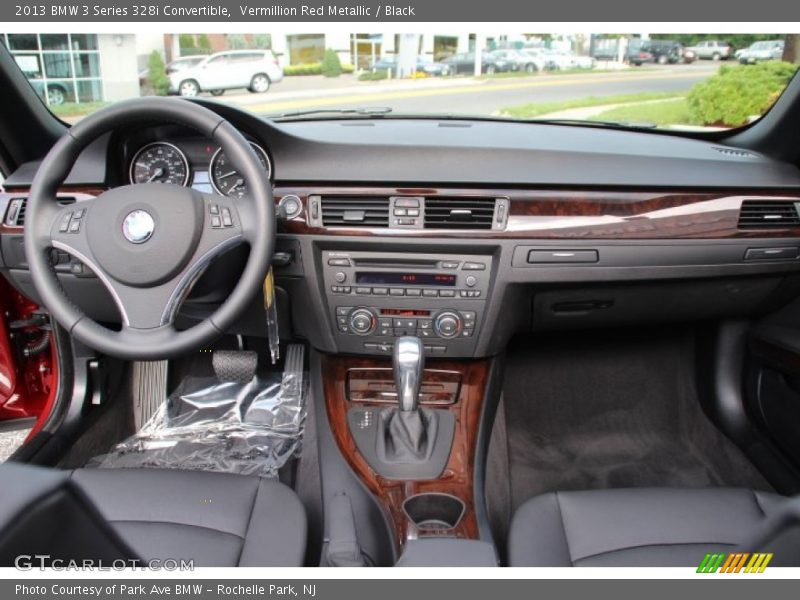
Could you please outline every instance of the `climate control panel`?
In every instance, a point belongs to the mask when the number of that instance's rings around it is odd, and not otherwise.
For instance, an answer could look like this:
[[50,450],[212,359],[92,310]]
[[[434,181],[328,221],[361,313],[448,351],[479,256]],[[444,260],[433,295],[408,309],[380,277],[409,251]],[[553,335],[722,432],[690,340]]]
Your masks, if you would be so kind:
[[390,351],[394,338],[405,336],[415,336],[420,338],[428,351],[435,354],[443,354],[447,352],[447,342],[473,338],[477,325],[477,312],[472,310],[430,308],[416,309],[385,308],[373,306],[335,306],[335,314],[338,333],[355,339],[362,338],[360,347],[367,351],[374,350]]

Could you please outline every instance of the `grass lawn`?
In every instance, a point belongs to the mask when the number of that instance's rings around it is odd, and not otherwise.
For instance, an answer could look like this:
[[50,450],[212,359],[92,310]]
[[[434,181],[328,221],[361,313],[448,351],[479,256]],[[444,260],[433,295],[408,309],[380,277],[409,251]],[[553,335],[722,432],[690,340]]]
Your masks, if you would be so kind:
[[678,98],[670,100],[626,106],[622,106],[611,109],[589,118],[592,120],[637,123],[651,123],[658,126],[673,125],[698,125],[702,124],[692,121],[685,98]]
[[677,94],[673,92],[644,92],[646,93],[614,95],[598,97],[593,96],[558,102],[530,103],[509,107],[502,110],[501,115],[520,119],[533,118],[543,115],[570,109],[624,103],[634,103],[655,100],[671,100],[676,98]]
[[57,106],[49,106],[50,110],[57,116],[62,118],[84,116],[96,111],[110,104],[110,102],[87,102],[85,103],[67,103]]

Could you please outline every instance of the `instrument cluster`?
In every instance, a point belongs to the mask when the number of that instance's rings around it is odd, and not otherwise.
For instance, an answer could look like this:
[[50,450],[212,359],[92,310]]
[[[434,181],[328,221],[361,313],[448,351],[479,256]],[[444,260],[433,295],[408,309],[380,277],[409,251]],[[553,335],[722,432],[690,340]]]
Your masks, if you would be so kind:
[[[242,176],[230,164],[222,148],[200,139],[187,139],[180,142],[155,141],[144,144],[135,151],[129,165],[128,172],[129,182],[134,184],[147,183],[161,183],[194,187],[206,193],[216,192],[217,194],[234,197],[243,197],[247,191],[247,184]],[[255,142],[249,141],[268,177],[272,178],[272,164],[268,153],[263,147]]]

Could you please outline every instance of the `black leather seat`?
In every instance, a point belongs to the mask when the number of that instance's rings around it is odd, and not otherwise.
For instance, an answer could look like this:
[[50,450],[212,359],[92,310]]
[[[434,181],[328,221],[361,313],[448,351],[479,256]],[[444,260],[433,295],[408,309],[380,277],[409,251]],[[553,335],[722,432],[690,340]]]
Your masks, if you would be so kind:
[[105,560],[120,558],[194,560],[194,566],[303,566],[306,541],[306,518],[303,506],[290,488],[276,481],[249,476],[207,472],[148,469],[83,469],[70,472],[7,464],[0,466],[0,487],[16,491],[0,510],[0,555],[6,562],[19,554],[45,553],[60,558],[101,558]]
[[732,551],[787,499],[772,493],[733,488],[674,489],[670,488],[639,488],[560,492],[539,495],[520,506],[512,520],[509,537],[508,555],[510,566],[698,566],[706,553]]

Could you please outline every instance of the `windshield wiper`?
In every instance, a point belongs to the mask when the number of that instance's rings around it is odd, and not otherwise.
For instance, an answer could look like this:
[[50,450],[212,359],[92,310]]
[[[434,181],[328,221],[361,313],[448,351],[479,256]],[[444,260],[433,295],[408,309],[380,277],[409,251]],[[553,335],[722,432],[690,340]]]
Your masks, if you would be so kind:
[[628,128],[654,129],[658,127],[655,123],[647,122],[606,121],[592,120],[568,119],[560,119],[534,118],[526,120],[529,122],[560,125],[576,125],[592,127],[605,127]]
[[373,116],[384,115],[392,112],[392,108],[388,107],[360,107],[356,108],[341,108],[319,109],[298,110],[280,114],[275,118],[289,118],[316,115],[332,114],[337,115],[354,115]]

